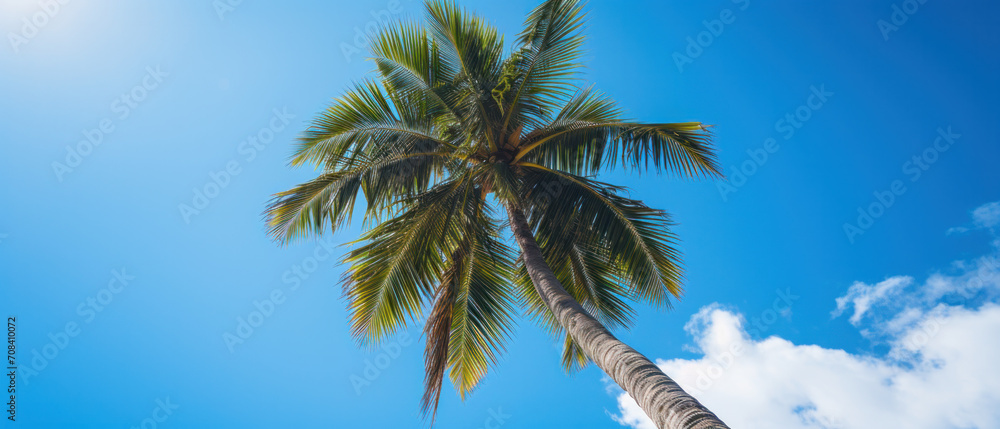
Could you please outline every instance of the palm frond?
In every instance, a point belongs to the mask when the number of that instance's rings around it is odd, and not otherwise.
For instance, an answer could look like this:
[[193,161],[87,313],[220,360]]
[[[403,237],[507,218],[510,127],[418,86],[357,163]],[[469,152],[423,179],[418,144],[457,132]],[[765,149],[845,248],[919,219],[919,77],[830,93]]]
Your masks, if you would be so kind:
[[449,350],[449,343],[451,338],[452,324],[456,296],[459,286],[461,271],[464,266],[463,256],[460,251],[455,251],[451,256],[448,267],[443,276],[440,284],[432,311],[426,322],[424,330],[427,340],[425,351],[425,384],[424,391],[421,401],[421,412],[426,416],[431,414],[433,420],[438,407],[442,385],[448,364]]
[[[291,161],[292,166],[300,166],[308,163],[331,170],[352,168],[360,158],[372,158],[389,151],[399,151],[401,147],[409,147],[426,152],[453,145],[438,136],[432,123],[427,120],[427,115],[412,110],[425,104],[415,104],[409,100],[400,100],[393,97],[375,82],[367,81],[348,91],[316,119],[300,140]],[[396,109],[396,105],[405,106],[405,117],[401,118]]]
[[353,335],[363,344],[373,344],[405,327],[408,321],[418,318],[426,301],[433,295],[433,288],[440,280],[445,267],[443,255],[447,254],[448,241],[454,237],[457,225],[463,224],[462,202],[468,199],[474,188],[465,176],[441,184],[415,198],[404,207],[399,215],[376,226],[362,236],[363,245],[349,252],[344,261],[350,266],[344,277],[344,295],[349,298],[349,310]]
[[377,159],[355,158],[352,167],[336,171],[329,171],[310,181],[276,194],[268,205],[265,213],[270,235],[283,243],[308,235],[320,235],[326,230],[334,231],[351,218],[359,191],[364,193],[367,204],[366,217],[376,220],[389,211],[393,205],[406,198],[412,197],[429,188],[434,182],[434,178],[452,159],[448,152],[417,152],[413,153],[382,153]]
[[265,212],[266,221],[269,226],[269,235],[284,244],[296,238],[310,235],[320,235],[327,228],[334,230],[346,220],[350,219],[361,183],[360,175],[349,172],[325,173],[314,179],[277,194],[272,199]]
[[[590,230],[590,226],[581,223],[578,217],[567,220],[568,227],[548,227],[542,228],[535,225],[536,239],[548,264],[566,289],[588,312],[610,329],[631,326],[634,313],[628,302],[631,298],[628,288],[622,285],[627,281],[620,277],[620,270],[608,249],[610,244],[603,241],[601,235]],[[532,305],[531,315],[537,316],[540,312],[544,312],[548,309],[541,300],[521,297]],[[522,293],[536,295],[525,270],[520,270]],[[542,325],[551,327],[556,320],[552,318]],[[529,221],[533,222],[539,219],[534,217]]]
[[551,113],[567,101],[577,87],[574,76],[582,66],[579,62],[584,37],[580,31],[584,23],[585,15],[582,10],[582,4],[576,0],[548,0],[535,8],[527,18],[524,29],[516,41],[520,47],[509,60],[515,72],[503,77],[510,81],[502,103],[505,107],[503,129],[508,132],[511,125],[526,125],[531,129],[541,127]]
[[373,44],[374,61],[381,76],[383,85],[404,99],[427,103],[427,109],[423,113],[430,119],[443,126],[451,122],[462,122],[463,118],[459,117],[453,107],[461,96],[453,83],[457,72],[452,65],[442,60],[440,48],[424,27],[413,23],[400,23],[386,27]]
[[502,116],[498,107],[492,102],[491,92],[499,80],[503,61],[503,39],[494,27],[486,23],[483,19],[464,10],[451,1],[427,2],[426,7],[430,33],[439,49],[440,59],[447,67],[456,70],[454,85],[458,95],[453,106],[459,116],[467,119],[468,133],[475,137],[472,141],[485,144],[487,150],[494,151],[499,147],[497,124]]
[[469,259],[464,281],[458,295],[452,323],[451,352],[449,357],[450,377],[463,399],[474,389],[485,376],[489,367],[496,364],[514,325],[513,318],[516,313],[512,291],[509,285],[513,263],[513,252],[508,246],[491,236],[500,227],[495,223],[487,223],[488,227],[496,228],[487,235],[483,230],[476,239]]
[[[538,232],[536,238],[547,262],[562,285],[583,306],[586,311],[610,329],[630,327],[635,314],[631,306],[634,297],[625,285],[627,281],[621,277],[621,271],[609,251],[610,244],[602,242],[600,235],[588,230],[591,226],[581,223],[579,217],[568,220],[566,228],[533,228]],[[536,292],[526,270],[521,266],[515,283],[518,288],[519,301],[528,309],[527,314],[554,336],[565,335],[562,363],[569,373],[582,368],[589,360],[571,339]],[[548,187],[549,192],[557,188]],[[540,204],[549,204],[543,200]]]
[[675,249],[676,237],[668,230],[671,224],[665,212],[645,206],[642,202],[620,196],[622,188],[532,164],[524,164],[525,199],[533,203],[528,213],[529,220],[538,230],[537,236],[565,234],[566,225],[574,220],[589,227],[580,229],[580,233],[593,235],[589,240],[602,246],[611,256],[611,264],[618,269],[617,277],[627,284],[630,297],[647,301],[657,307],[669,307],[669,296],[680,297],[683,271],[680,265],[680,253]]
[[565,370],[570,373],[576,372],[585,368],[590,361],[582,349],[572,338],[567,332],[565,336],[561,362]]
[[464,234],[455,237],[457,241],[447,261],[448,265],[438,290],[438,297],[425,331],[427,335],[425,389],[422,409],[425,415],[436,412],[445,366],[449,368],[450,378],[462,397],[474,389],[486,374],[490,366],[495,364],[512,329],[515,310],[513,293],[509,285],[513,263],[513,251],[498,238],[499,225],[488,205],[481,199],[465,200],[465,218],[469,222],[456,231]]
[[550,124],[531,133],[515,157],[515,162],[523,160],[575,174],[589,175],[599,172],[601,168],[619,165],[628,168],[671,173],[686,177],[721,177],[721,171],[710,138],[708,127],[698,122],[676,123],[642,123],[630,122],[622,118],[622,112],[612,100],[590,88],[576,94]]

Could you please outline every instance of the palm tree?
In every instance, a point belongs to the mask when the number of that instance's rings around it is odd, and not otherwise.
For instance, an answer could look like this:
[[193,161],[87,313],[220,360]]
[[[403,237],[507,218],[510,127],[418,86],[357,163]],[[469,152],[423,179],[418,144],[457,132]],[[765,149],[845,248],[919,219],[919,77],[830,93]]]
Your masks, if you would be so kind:
[[[645,357],[610,333],[632,324],[634,300],[666,308],[671,296],[680,297],[682,272],[667,214],[623,195],[625,189],[594,179],[602,169],[617,166],[641,171],[672,172],[685,177],[720,177],[707,129],[700,123],[640,123],[628,121],[613,101],[593,89],[578,89],[584,14],[578,0],[548,0],[531,12],[509,55],[502,36],[484,20],[447,1],[426,4],[426,23],[401,23],[388,26],[371,42],[377,78],[359,82],[316,119],[302,137],[290,164],[315,166],[319,177],[276,195],[265,212],[272,237],[281,242],[337,229],[350,221],[359,194],[363,194],[365,233],[344,259],[350,265],[343,279],[353,336],[369,347],[422,318],[426,309],[425,389],[421,410],[434,418],[446,371],[462,398],[476,387],[504,350],[519,310],[564,339],[563,365],[571,372],[593,361],[631,395],[660,428],[714,428],[727,426]],[[519,257],[504,234],[503,211],[520,252]]]

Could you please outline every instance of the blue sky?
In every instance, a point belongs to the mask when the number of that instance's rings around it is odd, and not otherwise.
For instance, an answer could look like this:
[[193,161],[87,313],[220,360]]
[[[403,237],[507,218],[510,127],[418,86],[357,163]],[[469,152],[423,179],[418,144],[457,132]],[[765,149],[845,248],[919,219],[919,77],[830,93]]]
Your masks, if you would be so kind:
[[[0,311],[17,319],[18,361],[25,373],[18,380],[16,427],[138,427],[157,418],[156,427],[425,427],[419,416],[423,349],[416,327],[386,350],[360,350],[350,337],[339,287],[341,245],[358,237],[359,224],[326,239],[279,247],[266,236],[260,213],[270,195],[309,178],[313,171],[286,168],[294,140],[316,113],[373,67],[355,45],[357,33],[380,18],[421,17],[419,1],[289,2],[145,2],[9,0],[0,5],[0,95],[0,200]],[[835,364],[809,366],[808,346],[859,362],[873,362],[871,385],[905,376],[931,380],[930,373],[907,373],[927,361],[901,357],[901,340],[929,320],[958,320],[947,326],[976,326],[988,340],[1000,333],[994,320],[996,279],[989,274],[979,289],[960,288],[977,269],[989,270],[997,252],[993,205],[1000,198],[999,157],[1000,32],[993,23],[1000,8],[994,2],[843,2],[673,1],[623,2],[592,0],[589,5],[586,77],[643,121],[710,123],[730,182],[694,182],[613,171],[602,178],[631,188],[631,195],[672,213],[686,254],[686,296],[666,313],[641,307],[635,328],[620,337],[693,385],[728,334],[755,352],[713,382],[704,402],[743,427],[766,427],[792,419],[803,427],[868,427],[808,391],[740,390],[744,376],[788,357],[805,378]],[[647,427],[595,367],[569,377],[560,369],[558,343],[525,320],[501,363],[464,403],[448,388],[442,396],[438,427]],[[463,1],[512,37],[535,1]],[[987,385],[968,399],[993,400],[964,414],[965,421],[927,416],[928,427],[984,427],[999,423],[996,385]],[[796,398],[749,415],[734,402],[734,391]],[[226,341],[254,311],[269,313],[242,342]],[[981,350],[959,344],[921,350],[927,356],[947,349],[955,359]],[[366,377],[366,360],[384,367],[358,388],[352,377]],[[939,386],[927,384],[905,394],[919,395]],[[842,388],[843,394],[870,389],[861,384]],[[899,399],[903,393],[887,390],[881,400]],[[776,299],[791,295],[790,305],[776,306]],[[994,369],[978,378],[1000,378]]]

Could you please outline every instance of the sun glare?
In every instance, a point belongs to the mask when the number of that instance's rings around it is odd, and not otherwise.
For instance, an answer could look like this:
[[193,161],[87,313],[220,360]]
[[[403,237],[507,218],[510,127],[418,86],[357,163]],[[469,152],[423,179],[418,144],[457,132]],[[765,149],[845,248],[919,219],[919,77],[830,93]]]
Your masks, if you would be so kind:
[[[21,17],[29,17],[29,14],[37,10],[41,9],[41,4],[46,2],[44,0],[40,2],[36,0],[0,0],[0,11],[4,16],[5,20],[13,18],[18,19]],[[64,5],[57,1],[59,0],[50,0],[61,8]]]
[[[41,50],[57,49],[67,43],[78,44],[80,40],[77,33],[78,15],[74,10],[77,5],[71,0],[0,0],[0,28],[6,36],[5,40],[15,54],[19,54],[30,49],[37,53]],[[46,40],[40,43],[35,40]]]

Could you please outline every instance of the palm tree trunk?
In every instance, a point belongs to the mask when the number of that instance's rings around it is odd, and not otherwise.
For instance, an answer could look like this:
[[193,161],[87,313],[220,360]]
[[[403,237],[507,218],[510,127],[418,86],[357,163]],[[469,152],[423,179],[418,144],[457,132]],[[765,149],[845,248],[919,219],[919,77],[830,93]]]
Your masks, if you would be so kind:
[[566,291],[547,264],[522,211],[511,204],[506,204],[513,234],[522,251],[522,257],[535,289],[560,323],[594,363],[612,378],[634,399],[660,429],[693,429],[728,428],[719,418],[686,392],[647,358],[615,337],[598,321],[585,311],[579,303]]

